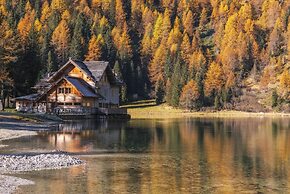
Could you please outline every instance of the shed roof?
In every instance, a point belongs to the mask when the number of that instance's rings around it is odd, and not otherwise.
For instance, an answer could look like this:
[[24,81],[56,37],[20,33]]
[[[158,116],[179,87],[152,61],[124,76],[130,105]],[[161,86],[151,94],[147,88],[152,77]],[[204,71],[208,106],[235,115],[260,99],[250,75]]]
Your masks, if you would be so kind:
[[38,99],[41,95],[42,94],[34,93],[36,94],[32,94],[24,96],[17,97],[12,100],[25,101],[34,101]]

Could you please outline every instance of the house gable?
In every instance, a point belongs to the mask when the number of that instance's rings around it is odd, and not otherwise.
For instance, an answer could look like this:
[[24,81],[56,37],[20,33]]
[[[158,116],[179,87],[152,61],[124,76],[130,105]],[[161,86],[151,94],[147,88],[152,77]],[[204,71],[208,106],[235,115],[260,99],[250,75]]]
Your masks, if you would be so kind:
[[75,77],[81,78],[83,79],[92,85],[94,82],[94,78],[91,73],[82,62],[78,61],[73,61],[72,59],[68,59],[70,60],[64,65],[53,75],[49,78],[48,82],[53,83],[51,82],[55,82],[59,80],[63,77],[69,75]]

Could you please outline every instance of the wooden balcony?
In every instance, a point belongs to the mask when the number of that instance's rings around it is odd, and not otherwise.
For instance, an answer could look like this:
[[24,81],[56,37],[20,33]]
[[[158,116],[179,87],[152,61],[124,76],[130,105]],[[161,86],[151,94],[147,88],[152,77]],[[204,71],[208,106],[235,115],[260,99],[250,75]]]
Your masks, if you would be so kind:
[[79,108],[60,108],[58,107],[54,109],[53,112],[54,113],[57,115],[61,115],[59,116],[66,115],[72,115],[70,116],[77,115],[75,116],[79,115],[81,116],[97,114],[98,111],[97,108],[77,107]]

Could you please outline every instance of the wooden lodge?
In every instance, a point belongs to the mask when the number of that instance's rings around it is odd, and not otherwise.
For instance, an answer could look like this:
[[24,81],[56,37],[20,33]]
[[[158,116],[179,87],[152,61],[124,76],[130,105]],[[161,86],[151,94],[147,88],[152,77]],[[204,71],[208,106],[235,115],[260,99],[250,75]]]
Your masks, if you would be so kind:
[[56,72],[47,76],[38,83],[34,88],[37,92],[27,96],[23,96],[15,98],[16,106],[16,110],[22,112],[47,113],[60,115],[127,115],[126,109],[119,108],[119,102],[120,88],[122,85],[122,81],[117,78],[107,62],[99,61],[81,61],[69,59],[69,61]]

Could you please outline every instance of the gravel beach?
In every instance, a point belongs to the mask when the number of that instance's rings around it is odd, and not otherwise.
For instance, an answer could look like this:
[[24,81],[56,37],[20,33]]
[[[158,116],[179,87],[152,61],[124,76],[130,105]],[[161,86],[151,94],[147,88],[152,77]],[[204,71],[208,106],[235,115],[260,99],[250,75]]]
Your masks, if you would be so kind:
[[39,155],[32,156],[22,155],[0,155],[0,170],[1,174],[5,174],[19,172],[38,170],[56,169],[69,167],[72,166],[79,165],[83,163],[83,161],[75,157],[69,156],[71,155],[59,154],[41,154]]
[[0,194],[9,194],[14,193],[18,186],[22,186],[34,184],[34,182],[28,180],[15,177],[9,176],[0,175]]
[[43,154],[32,155],[28,155],[24,153],[15,155],[1,155],[1,149],[8,147],[2,141],[10,139],[20,138],[20,137],[37,135],[36,131],[41,130],[49,130],[48,126],[44,124],[34,123],[26,121],[21,121],[11,117],[4,115],[0,115],[0,194],[7,194],[14,193],[16,189],[20,186],[34,184],[32,181],[12,176],[9,176],[12,174],[16,174],[20,172],[25,172],[29,171],[42,170],[55,169],[66,168],[72,166],[84,164],[84,161],[70,155],[62,153],[55,152]]

